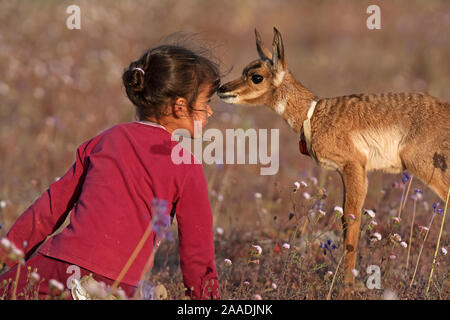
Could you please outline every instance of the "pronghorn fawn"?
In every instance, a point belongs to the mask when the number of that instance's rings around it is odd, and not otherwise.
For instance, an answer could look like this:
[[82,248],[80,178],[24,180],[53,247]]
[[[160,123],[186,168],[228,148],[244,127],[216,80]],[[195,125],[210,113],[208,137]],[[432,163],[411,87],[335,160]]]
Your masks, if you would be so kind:
[[367,172],[374,170],[382,170],[389,173],[397,173],[407,170],[429,186],[440,198],[445,200],[450,181],[450,104],[444,101],[424,93],[403,93],[359,94],[330,98],[319,98],[297,81],[286,66],[286,59],[281,33],[274,27],[274,38],[271,52],[264,46],[258,33],[255,28],[256,46],[260,58],[246,65],[240,77],[221,86],[217,93],[221,100],[230,104],[253,105],[266,105],[280,115],[300,137],[300,148],[302,152],[311,156],[320,166],[335,170],[340,174],[344,187],[343,216],[345,260],[344,269],[344,280],[349,294],[354,283],[352,271],[355,267],[360,225],[360,217],[368,187]]

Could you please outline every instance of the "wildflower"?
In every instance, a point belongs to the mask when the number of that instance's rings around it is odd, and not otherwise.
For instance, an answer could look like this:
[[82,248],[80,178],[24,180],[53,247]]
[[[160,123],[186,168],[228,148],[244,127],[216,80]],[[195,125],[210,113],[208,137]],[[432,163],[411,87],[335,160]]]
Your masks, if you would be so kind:
[[336,206],[335,205],[334,210],[336,213],[337,214],[341,217],[343,215],[343,211],[342,207]]
[[327,271],[327,275],[331,276],[332,274],[333,276],[333,272],[331,271]]
[[394,233],[392,237],[393,237],[393,239],[397,242],[401,242],[402,239],[400,235],[396,233]]
[[30,275],[30,283],[33,284],[39,281],[40,279],[40,275],[36,272],[31,272]]
[[382,300],[397,300],[398,298],[396,292],[390,289],[386,289],[383,294],[382,298],[384,299]]
[[275,291],[277,288],[277,284],[276,283],[272,283],[271,286]]
[[256,251],[257,255],[261,255],[262,253],[262,248],[258,245],[252,245],[252,248]]
[[442,246],[441,251],[443,255],[447,255],[447,249],[443,247]]
[[261,199],[262,198],[262,194],[258,192],[257,191],[254,195],[255,199]]
[[333,250],[334,250],[338,247],[334,244],[333,244],[331,240],[327,240],[327,242],[325,243],[320,243],[320,247],[323,249],[323,253],[325,256],[327,252],[329,252],[331,257],[334,262],[336,262],[333,255]]
[[404,241],[402,241],[401,243],[400,241],[400,245],[405,248],[407,248],[407,243]]
[[413,196],[412,194],[412,199],[416,201],[419,200],[423,199],[422,198],[422,190],[420,189],[415,189],[414,192]]
[[154,198],[152,204],[152,212],[153,210],[152,221],[153,219],[152,226],[153,230],[156,234],[159,239],[163,239],[165,237],[166,231],[170,224],[171,220],[170,216],[166,213],[168,209],[168,205],[166,200]]
[[58,281],[54,279],[50,279],[49,282],[49,288],[53,288],[60,291],[64,291],[64,285]]
[[229,259],[224,259],[224,262],[226,266],[231,266],[232,265],[232,261]]
[[356,278],[359,274],[359,271],[356,269],[352,269],[351,271],[353,276]]
[[285,243],[282,245],[283,249],[285,249],[289,250],[290,248],[290,244],[289,243]]
[[395,260],[396,258],[396,256],[394,255],[390,255],[390,257],[388,257],[392,260]]
[[249,281],[245,281],[244,280],[243,285],[248,286],[250,285],[250,282]]
[[299,188],[300,190],[300,186],[301,186],[299,182],[297,181],[295,182],[294,183],[294,192],[296,192]]
[[303,197],[307,200],[309,200],[311,197],[309,193],[308,192],[304,192],[303,195]]
[[429,231],[429,228],[425,226],[420,226],[418,227],[421,232],[425,232]]
[[354,214],[350,214],[349,217],[350,219],[355,220],[356,220],[356,216]]
[[402,173],[404,174],[403,175],[402,180],[403,184],[404,184],[408,181],[409,181],[411,177],[406,171]]
[[2,209],[6,207],[6,201],[5,200],[1,200],[0,203],[0,208],[2,208]]
[[321,216],[325,216],[326,214],[326,212],[322,210],[319,209],[318,211]]
[[372,218],[375,218],[375,211],[371,210],[366,210],[365,213],[366,214]]
[[369,224],[371,227],[374,227],[378,225],[378,224],[375,220],[371,220]]
[[376,240],[374,241],[378,240],[379,242],[382,238],[381,234],[377,232],[376,231],[373,235]]
[[261,295],[257,294],[255,294],[254,296],[253,294],[253,299],[256,300],[262,300],[262,299]]
[[295,213],[294,212],[290,212],[289,215],[289,220],[291,220],[295,215]]
[[11,246],[11,242],[5,237],[1,239],[0,243],[2,247],[6,250],[9,250]]
[[316,177],[311,177],[309,178],[315,186],[316,184],[317,186],[318,181]]
[[439,201],[437,203],[433,203],[433,213],[439,213],[437,214],[442,215],[443,213],[443,209],[439,208],[438,208],[440,204]]
[[436,210],[439,206],[440,202],[439,204],[439,201],[435,203],[434,202],[432,206],[433,208],[433,212],[436,212]]
[[219,227],[218,228],[217,226],[216,231],[219,235],[222,235],[224,232],[223,228]]
[[395,224],[399,224],[401,222],[401,218],[399,217],[394,217],[392,218]]
[[220,202],[222,202],[224,199],[223,195],[219,194],[217,197],[217,200]]

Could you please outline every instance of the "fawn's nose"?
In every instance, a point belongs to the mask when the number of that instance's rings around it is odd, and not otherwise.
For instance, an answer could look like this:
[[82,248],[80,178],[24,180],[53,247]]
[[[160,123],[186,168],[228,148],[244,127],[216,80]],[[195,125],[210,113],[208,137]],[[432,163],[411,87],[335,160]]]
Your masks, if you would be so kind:
[[227,90],[225,86],[226,85],[223,85],[219,87],[217,91],[220,93],[225,93]]

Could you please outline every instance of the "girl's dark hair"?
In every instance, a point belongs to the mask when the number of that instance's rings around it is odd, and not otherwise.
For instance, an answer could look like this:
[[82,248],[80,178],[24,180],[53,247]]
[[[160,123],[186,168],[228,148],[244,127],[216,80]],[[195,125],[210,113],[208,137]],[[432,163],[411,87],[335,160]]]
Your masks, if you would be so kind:
[[149,117],[155,117],[158,121],[165,112],[168,103],[172,103],[179,97],[185,98],[188,102],[188,111],[192,113],[194,103],[198,96],[200,88],[205,85],[210,85],[209,97],[213,95],[220,85],[220,68],[219,63],[206,56],[211,54],[210,50],[203,48],[195,51],[179,45],[165,44],[148,50],[136,61],[132,62],[124,72],[122,78],[127,95],[136,107],[136,115],[139,120],[143,120]]

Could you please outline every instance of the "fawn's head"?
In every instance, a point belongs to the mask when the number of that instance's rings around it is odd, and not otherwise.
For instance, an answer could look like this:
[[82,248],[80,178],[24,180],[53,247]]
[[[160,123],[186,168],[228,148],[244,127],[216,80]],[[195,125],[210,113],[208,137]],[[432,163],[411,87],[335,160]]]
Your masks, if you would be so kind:
[[259,59],[251,62],[244,69],[240,77],[223,85],[218,89],[217,93],[220,99],[224,102],[232,104],[254,105],[269,104],[273,99],[272,95],[276,88],[280,86],[287,71],[282,36],[278,30],[274,27],[274,35],[271,53],[263,44],[260,35],[255,28],[256,45],[259,56]]

